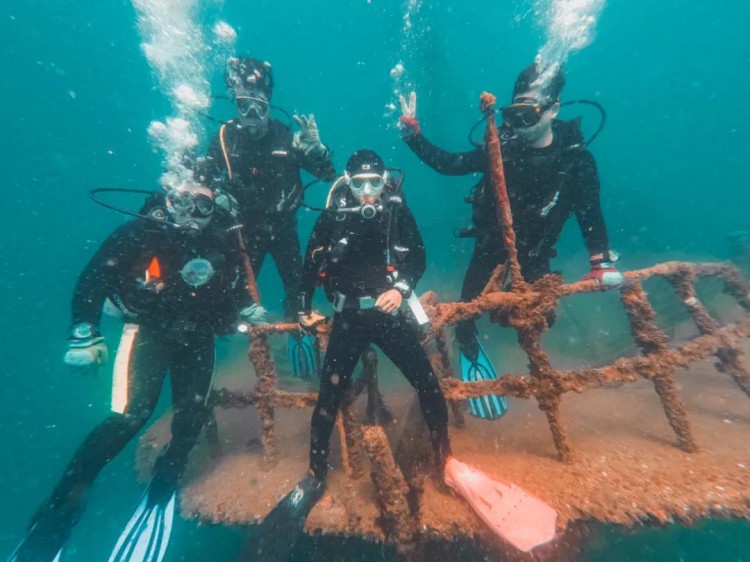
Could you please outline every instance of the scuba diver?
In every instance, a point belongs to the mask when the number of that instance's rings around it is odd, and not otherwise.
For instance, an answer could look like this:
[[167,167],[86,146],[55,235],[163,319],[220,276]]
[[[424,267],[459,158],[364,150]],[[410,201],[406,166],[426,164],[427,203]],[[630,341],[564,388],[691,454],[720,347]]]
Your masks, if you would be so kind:
[[[254,272],[258,275],[267,253],[274,259],[284,287],[286,321],[296,321],[302,270],[302,262],[296,214],[305,193],[300,174],[302,168],[320,179],[333,180],[335,173],[330,151],[322,144],[314,116],[293,116],[300,129],[293,135],[289,126],[271,117],[271,100],[274,83],[271,65],[256,59],[241,57],[228,59],[225,81],[238,113],[237,118],[223,124],[211,143],[206,156],[199,168],[201,180],[232,195],[238,201],[240,220],[245,226],[246,241]],[[288,351],[294,375],[307,378],[318,371],[318,343],[308,334],[299,332],[290,335]]]
[[[602,290],[619,288],[624,279],[613,264],[618,257],[609,247],[609,241],[600,203],[600,184],[594,157],[587,149],[580,128],[580,120],[566,121],[557,119],[560,108],[560,94],[565,84],[563,73],[559,70],[545,86],[539,86],[540,73],[535,65],[530,65],[519,75],[514,86],[511,105],[502,109],[503,125],[501,131],[502,153],[508,192],[514,221],[519,260],[525,279],[532,282],[551,272],[550,261],[556,254],[555,246],[565,223],[572,213],[576,215],[590,259],[591,270],[583,279],[596,281]],[[506,262],[507,257],[497,216],[494,189],[489,178],[488,159],[483,145],[470,152],[451,153],[436,146],[424,138],[416,114],[416,94],[411,92],[408,102],[401,96],[402,115],[400,120],[404,141],[422,161],[441,174],[451,175],[484,174],[467,199],[472,205],[473,228],[464,230],[460,235],[475,238],[473,254],[463,281],[461,302],[469,302],[481,294],[496,267]],[[494,380],[498,376],[479,342],[474,319],[460,321],[455,328],[460,350],[461,379],[465,381]],[[490,420],[499,418],[508,408],[502,396],[486,396],[469,400],[470,412],[476,417]]]
[[89,489],[98,474],[148,422],[157,404],[168,371],[171,379],[173,417],[171,425],[171,442],[155,463],[152,479],[110,557],[110,562],[161,562],[166,551],[172,526],[178,480],[209,413],[206,404],[211,386],[215,363],[214,336],[236,331],[240,323],[259,324],[265,320],[265,310],[253,303],[244,285],[245,276],[233,217],[215,202],[211,190],[200,186],[155,195],[148,199],[141,218],[123,224],[108,237],[79,276],[72,299],[72,325],[63,362],[81,374],[93,374],[108,358],[108,348],[99,330],[101,311],[121,317],[125,324],[115,360],[113,378],[112,413],[83,440],[49,497],[34,514],[26,536],[9,560],[13,562],[46,562],[59,560],[64,545],[83,512]]
[[[400,183],[392,178],[394,170],[386,168],[381,158],[372,150],[359,150],[349,158],[344,176],[334,184],[329,197],[329,205],[318,218],[307,247],[303,283],[303,308],[299,315],[300,327],[311,332],[325,318],[310,308],[315,285],[322,285],[335,311],[321,375],[320,389],[311,424],[309,470],[290,493],[264,518],[254,552],[265,562],[280,562],[287,559],[303,529],[308,514],[325,493],[331,433],[353,372],[363,350],[371,343],[378,345],[415,388],[429,434],[438,473],[494,526],[514,510],[523,511],[542,502],[534,498],[520,508],[507,503],[497,483],[452,457],[448,429],[448,410],[440,385],[421,342],[420,326],[430,322],[413,291],[425,271],[426,257],[423,241],[413,215],[405,204]],[[550,507],[540,510],[539,533],[525,531],[527,535],[544,542],[551,539],[549,521]],[[481,490],[474,485],[475,480],[481,484]]]

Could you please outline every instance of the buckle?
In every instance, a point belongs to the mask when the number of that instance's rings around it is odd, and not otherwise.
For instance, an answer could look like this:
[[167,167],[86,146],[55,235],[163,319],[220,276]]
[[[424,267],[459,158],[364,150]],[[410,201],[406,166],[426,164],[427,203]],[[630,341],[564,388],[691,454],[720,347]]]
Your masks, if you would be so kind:
[[339,292],[334,293],[333,306],[334,310],[339,313],[343,310],[346,299],[345,295]]

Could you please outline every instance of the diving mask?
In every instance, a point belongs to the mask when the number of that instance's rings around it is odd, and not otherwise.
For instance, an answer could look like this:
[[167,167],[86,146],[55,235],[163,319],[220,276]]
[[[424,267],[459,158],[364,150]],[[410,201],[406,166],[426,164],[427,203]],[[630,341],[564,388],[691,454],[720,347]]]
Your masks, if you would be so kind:
[[166,207],[173,220],[176,225],[198,231],[207,226],[215,210],[215,205],[212,198],[202,193],[173,190],[167,193],[166,202]]
[[265,120],[268,116],[270,112],[270,106],[269,102],[261,97],[257,97],[248,95],[237,95],[234,99],[239,114],[243,117],[249,117],[253,114],[257,119]]
[[371,200],[377,199],[381,194],[387,182],[387,171],[384,175],[376,174],[359,174],[352,176],[345,174],[345,180],[353,195],[360,201]]
[[552,100],[542,104],[537,100],[532,98],[518,98],[514,103],[501,109],[503,120],[505,124],[512,128],[527,128],[538,124],[542,117],[543,113],[552,107],[558,100]]

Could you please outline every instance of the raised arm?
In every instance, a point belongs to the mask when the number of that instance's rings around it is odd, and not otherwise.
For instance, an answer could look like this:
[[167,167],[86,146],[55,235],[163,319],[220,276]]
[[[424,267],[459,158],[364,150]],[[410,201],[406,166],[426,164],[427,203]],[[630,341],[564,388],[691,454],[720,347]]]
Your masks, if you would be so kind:
[[482,148],[478,148],[467,152],[449,152],[438,147],[427,140],[421,132],[421,128],[416,117],[416,93],[411,92],[408,103],[401,95],[400,100],[402,111],[400,122],[404,140],[416,155],[426,164],[439,173],[447,175],[464,175],[484,171],[486,167],[486,157]]

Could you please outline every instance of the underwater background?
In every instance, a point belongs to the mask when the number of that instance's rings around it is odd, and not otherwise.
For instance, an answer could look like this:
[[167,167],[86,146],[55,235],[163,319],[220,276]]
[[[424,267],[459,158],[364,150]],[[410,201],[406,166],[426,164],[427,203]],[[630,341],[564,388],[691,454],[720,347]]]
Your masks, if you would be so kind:
[[[77,274],[101,242],[124,218],[91,203],[86,193],[94,187],[158,188],[162,160],[145,133],[150,122],[172,112],[142,52],[133,4],[123,0],[104,2],[7,0],[0,4],[0,158],[5,199],[2,203],[0,297],[2,316],[0,407],[0,559],[12,551],[37,505],[46,497],[81,438],[109,411],[110,378],[106,369],[96,378],[73,377],[62,364],[71,295]],[[370,147],[408,175],[404,187],[425,239],[429,267],[420,289],[436,288],[445,300],[456,300],[471,250],[471,241],[453,238],[452,231],[470,223],[470,207],[462,201],[476,179],[442,177],[421,164],[401,140],[395,122],[392,68],[402,59],[418,95],[418,114],[425,136],[448,150],[469,150],[467,132],[479,118],[478,99],[483,89],[496,93],[501,104],[508,99],[517,73],[532,61],[545,37],[530,0],[423,1],[413,16],[414,33],[404,35],[404,15],[409,3],[385,0],[321,1],[226,0],[213,6],[237,32],[237,52],[272,61],[276,83],[274,103],[291,112],[314,113],[339,170],[353,150]],[[591,98],[605,105],[608,117],[604,131],[592,146],[602,181],[602,201],[613,247],[620,252],[623,271],[670,259],[725,259],[728,233],[750,228],[747,214],[750,207],[750,42],[747,37],[750,4],[738,0],[700,1],[618,2],[609,0],[600,14],[593,43],[570,57],[563,100]],[[749,525],[741,522],[706,522],[695,527],[635,532],[607,529],[597,535],[589,560],[750,561]],[[105,559],[140,493],[132,471],[135,441],[97,478],[86,513],[71,539],[68,561]],[[180,522],[174,534],[167,560],[231,559],[243,538],[238,531]],[[557,265],[568,281],[578,279],[589,268],[575,220],[570,222],[558,247]],[[597,305],[586,310],[578,299],[564,313],[599,326],[625,326],[615,297],[599,294]],[[282,295],[275,270],[267,263],[259,280],[268,307],[280,318]],[[583,129],[592,133],[598,121],[597,112],[576,106],[564,110],[563,117],[584,116]],[[307,202],[322,205],[328,187],[319,183],[308,190]],[[231,104],[217,100],[209,112],[217,119],[231,118]],[[316,214],[300,210],[301,237],[305,240]],[[213,94],[224,95],[220,69],[211,73]],[[581,325],[562,318],[556,332]],[[305,561],[309,542],[302,545],[295,559]],[[111,350],[117,337],[113,327],[108,333]],[[380,560],[377,548],[362,559]],[[593,338],[600,333],[590,330],[578,336]],[[217,126],[206,120],[206,135]]]

